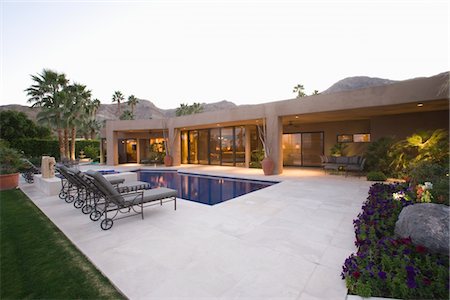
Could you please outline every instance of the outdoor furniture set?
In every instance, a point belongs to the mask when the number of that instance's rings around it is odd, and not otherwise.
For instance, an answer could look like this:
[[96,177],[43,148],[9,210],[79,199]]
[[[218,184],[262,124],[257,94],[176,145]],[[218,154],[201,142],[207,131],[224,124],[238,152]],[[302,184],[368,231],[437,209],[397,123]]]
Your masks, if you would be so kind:
[[[123,179],[115,179],[108,181],[101,173],[90,170],[85,172],[59,164],[55,168],[60,172],[61,178],[61,189],[59,197],[69,203],[74,203],[74,207],[81,210],[83,214],[89,214],[92,221],[97,221],[103,217],[100,226],[103,230],[109,230],[113,225],[113,221],[119,219],[139,214],[144,219],[143,208],[157,204],[161,205],[166,202],[170,201],[174,201],[174,208],[176,211],[176,203],[177,191],[175,190],[162,187],[151,189],[148,183],[140,181],[130,182],[125,185]],[[126,214],[121,217],[117,217],[119,213]]]
[[357,172],[360,176],[364,170],[364,166],[366,158],[359,156],[329,156],[321,155],[320,157],[323,168],[325,172],[330,171],[345,171],[345,174],[347,177],[349,172]]

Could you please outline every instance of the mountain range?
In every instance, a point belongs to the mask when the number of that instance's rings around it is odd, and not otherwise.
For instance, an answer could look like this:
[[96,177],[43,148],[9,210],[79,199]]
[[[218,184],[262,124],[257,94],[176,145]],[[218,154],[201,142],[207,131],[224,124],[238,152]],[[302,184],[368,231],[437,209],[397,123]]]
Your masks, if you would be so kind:
[[[394,83],[398,81],[373,77],[361,76],[357,76],[355,77],[348,77],[337,82],[321,93],[326,94],[371,87],[385,85]],[[138,99],[139,101],[135,108],[135,119],[158,119],[175,116],[176,108],[172,109],[163,109],[159,108],[151,101],[143,99]],[[98,109],[97,116],[98,121],[118,119],[117,112],[117,104],[101,104],[100,108]],[[33,108],[26,106],[13,104],[11,105],[4,105],[0,106],[0,111],[7,110],[12,110],[24,112],[31,119],[35,121],[40,108]],[[235,108],[238,106],[234,103],[229,101],[223,100],[223,101],[212,103],[203,103],[203,112],[222,110]],[[122,111],[129,109],[129,108],[126,102],[121,104]]]

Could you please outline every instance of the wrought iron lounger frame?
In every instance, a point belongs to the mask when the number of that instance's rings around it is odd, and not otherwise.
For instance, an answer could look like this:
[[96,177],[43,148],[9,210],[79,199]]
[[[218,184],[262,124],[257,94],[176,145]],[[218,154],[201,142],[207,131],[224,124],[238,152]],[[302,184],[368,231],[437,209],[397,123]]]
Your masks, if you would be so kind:
[[[79,170],[71,168],[67,168],[67,171],[71,177],[77,181],[88,193],[89,197],[86,198],[83,206],[82,207],[82,212],[85,214],[90,214],[90,218],[92,221],[96,221],[100,219],[104,212],[106,207],[104,201],[105,195],[99,190],[94,181],[94,178],[84,173]],[[128,182],[125,186],[118,186],[125,181],[123,180],[114,179],[112,180],[106,180],[120,193],[127,193],[151,188],[150,184],[145,182],[139,181]]]
[[[174,210],[176,210],[176,200],[177,192],[174,190],[166,188],[159,188],[143,191],[137,191],[125,193],[119,193],[100,173],[90,170],[85,173],[92,177],[94,185],[97,187],[99,193],[103,195],[104,201],[104,208],[103,212],[100,212],[104,217],[99,226],[104,230],[108,230],[113,226],[114,220],[120,219],[136,215],[140,215],[143,220],[144,218],[143,208],[159,204],[157,203],[151,203],[158,201],[160,205],[170,201],[174,201]],[[117,217],[119,212],[128,214],[121,217]],[[111,218],[108,214],[112,212],[115,213]],[[139,206],[139,211],[135,208]],[[96,213],[98,211],[94,211],[92,214]]]
[[41,173],[40,168],[36,166],[31,162],[27,159],[23,158],[22,160],[27,166],[28,167],[24,167],[23,171],[21,172],[23,177],[27,183],[32,184],[30,183],[34,183],[34,176],[35,174],[39,174]]

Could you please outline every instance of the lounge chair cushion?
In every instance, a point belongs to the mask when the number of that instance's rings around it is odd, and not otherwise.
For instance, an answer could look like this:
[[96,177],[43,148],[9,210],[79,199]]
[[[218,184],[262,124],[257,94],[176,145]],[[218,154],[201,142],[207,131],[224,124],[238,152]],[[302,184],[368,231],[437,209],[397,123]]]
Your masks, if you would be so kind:
[[123,178],[115,178],[111,179],[108,179],[109,182],[113,185],[121,184],[124,183],[125,179]]
[[[173,197],[177,198],[177,191],[175,190],[163,187],[147,190],[145,190],[143,196],[143,203],[146,203],[160,200]],[[125,202],[134,204],[137,204],[141,202],[141,198],[139,196],[138,198],[134,197],[128,200],[126,195],[125,198]]]
[[87,170],[86,174],[94,178],[99,184],[98,188],[106,195],[111,196],[115,199],[119,200],[121,197],[120,193],[112,186],[110,182],[108,182],[104,176],[98,172],[91,170]]
[[124,193],[131,192],[135,191],[142,190],[150,189],[151,187],[149,183],[141,181],[134,181],[132,182],[128,182],[127,181],[126,186],[120,186],[116,188],[119,193]]

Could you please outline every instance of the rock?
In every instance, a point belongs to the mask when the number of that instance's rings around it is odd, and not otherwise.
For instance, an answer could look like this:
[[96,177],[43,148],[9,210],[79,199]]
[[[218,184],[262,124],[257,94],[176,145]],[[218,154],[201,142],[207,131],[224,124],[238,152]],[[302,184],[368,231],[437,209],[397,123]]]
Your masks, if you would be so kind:
[[431,252],[449,255],[449,216],[450,210],[449,206],[440,204],[426,203],[419,204],[411,205],[402,209],[395,227],[395,234],[402,238],[410,237],[413,244],[425,246]]

